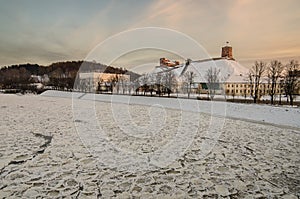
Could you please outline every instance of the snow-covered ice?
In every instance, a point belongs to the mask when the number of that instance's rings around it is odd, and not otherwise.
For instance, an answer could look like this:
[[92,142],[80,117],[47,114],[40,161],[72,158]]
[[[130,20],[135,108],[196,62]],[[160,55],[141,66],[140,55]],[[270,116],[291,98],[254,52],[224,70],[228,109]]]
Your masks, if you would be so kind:
[[[38,196],[45,198],[62,197],[97,198],[205,198],[269,198],[299,198],[300,167],[299,144],[300,133],[299,128],[299,109],[295,108],[237,104],[220,102],[215,103],[193,100],[141,97],[134,97],[115,95],[98,95],[49,91],[41,96],[0,95],[0,128],[0,153],[1,157],[0,184],[0,197],[5,198],[34,198]],[[162,166],[161,161],[155,162],[156,150],[171,156],[166,158],[168,164]],[[92,136],[100,126],[105,135],[105,141],[95,133],[94,140],[84,137],[84,132]],[[180,150],[175,154],[163,149],[170,143],[176,144]],[[108,156],[119,153],[126,155],[116,161]],[[153,165],[145,168],[144,154]],[[136,170],[132,164],[134,157],[141,158],[135,163]],[[114,147],[104,147],[108,142]],[[181,144],[188,140],[192,141],[186,145]],[[173,138],[177,135],[182,141]],[[111,149],[118,150],[115,154]],[[184,137],[177,134],[181,132]]]
[[266,105],[256,104],[249,104],[229,103],[218,101],[202,101],[192,100],[180,98],[164,98],[136,96],[118,95],[112,95],[84,93],[74,93],[58,91],[47,91],[42,94],[42,96],[48,96],[65,97],[69,98],[87,100],[107,102],[120,103],[142,105],[149,105],[158,104],[166,108],[204,113],[227,117],[237,119],[242,119],[259,122],[285,126],[290,127],[295,127],[300,128],[300,109],[298,108],[285,106],[283,107]]

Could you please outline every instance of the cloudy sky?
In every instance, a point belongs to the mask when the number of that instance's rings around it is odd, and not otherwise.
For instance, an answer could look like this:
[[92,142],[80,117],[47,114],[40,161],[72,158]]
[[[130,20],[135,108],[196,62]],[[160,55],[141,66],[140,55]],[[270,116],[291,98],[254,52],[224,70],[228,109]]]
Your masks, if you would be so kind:
[[[113,35],[132,29],[146,27],[159,27],[172,29],[184,33],[195,40],[213,57],[219,56],[221,47],[228,40],[233,47],[235,58],[244,63],[258,59],[267,59],[278,58],[282,59],[300,56],[300,0],[185,0],[181,1],[155,0],[118,0],[114,1],[57,0],[48,1],[32,0],[0,0],[0,66],[22,63],[35,63],[47,65],[52,62],[68,60],[83,60],[97,45]],[[138,59],[147,59],[147,53],[138,53]],[[130,64],[132,57],[127,56],[128,62],[126,66]],[[178,42],[178,46],[184,45]]]

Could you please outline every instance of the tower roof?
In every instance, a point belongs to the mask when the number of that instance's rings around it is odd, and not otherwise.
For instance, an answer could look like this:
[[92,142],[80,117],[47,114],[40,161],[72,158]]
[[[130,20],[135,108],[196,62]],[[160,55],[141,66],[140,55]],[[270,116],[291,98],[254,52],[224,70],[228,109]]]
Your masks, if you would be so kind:
[[226,41],[225,45],[222,47],[232,47],[229,41]]

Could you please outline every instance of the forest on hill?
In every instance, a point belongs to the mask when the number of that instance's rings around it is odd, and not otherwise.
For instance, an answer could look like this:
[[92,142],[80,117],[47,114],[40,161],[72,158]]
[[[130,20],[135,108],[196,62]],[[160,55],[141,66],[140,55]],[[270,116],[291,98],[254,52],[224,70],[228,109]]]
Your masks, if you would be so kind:
[[22,64],[16,65],[6,66],[0,69],[0,89],[7,89],[30,90],[36,90],[37,84],[41,84],[45,86],[61,90],[72,90],[75,80],[79,71],[82,72],[101,72],[117,74],[126,74],[130,75],[131,82],[139,77],[140,75],[131,71],[129,71],[123,68],[118,68],[110,66],[105,65],[100,63],[85,61],[67,61],[65,62],[59,62],[53,63],[48,66],[44,66],[36,64]]

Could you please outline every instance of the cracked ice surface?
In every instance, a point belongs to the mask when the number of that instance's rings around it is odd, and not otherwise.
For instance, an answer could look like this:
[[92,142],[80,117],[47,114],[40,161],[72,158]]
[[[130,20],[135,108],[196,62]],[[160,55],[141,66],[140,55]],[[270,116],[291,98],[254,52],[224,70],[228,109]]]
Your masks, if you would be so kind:
[[[262,197],[279,198],[299,198],[300,168],[300,134],[298,128],[285,128],[240,120],[226,119],[224,124],[216,141],[214,135],[207,134],[211,121],[211,116],[206,114],[168,109],[163,109],[158,106],[152,106],[117,104],[113,105],[109,103],[95,102],[93,111],[97,125],[88,118],[84,117],[92,113],[87,111],[82,117],[74,121],[71,99],[51,97],[31,96],[1,95],[0,100],[0,143],[1,170],[0,177],[0,198],[34,198],[38,196],[46,198],[68,197],[89,198],[101,197],[106,198],[219,198],[258,198]],[[160,166],[154,163],[155,152],[160,150],[172,140],[178,131],[185,134],[180,139],[193,139],[189,146],[182,153],[170,155],[176,159],[169,164]],[[110,151],[101,156],[90,149],[110,149],[104,147],[95,129],[100,128],[105,133],[105,137],[114,149],[118,149],[126,155],[118,161],[125,164],[112,166],[108,161],[117,161],[108,158]],[[134,156],[128,156],[129,152],[135,154],[137,158],[144,157],[134,165],[148,163],[148,156],[153,163],[142,169],[126,169],[125,163],[133,167]],[[91,145],[87,145],[81,137],[83,132],[77,132],[75,128],[95,133],[95,140],[87,139]],[[203,156],[204,145],[213,146],[211,151]],[[126,108],[130,117],[120,121]],[[48,137],[52,137],[51,143],[45,145]],[[88,101],[78,101],[83,107]],[[176,146],[181,147],[181,143],[177,139]],[[189,132],[193,133],[193,137],[187,137]],[[182,115],[191,119],[187,120],[182,119]],[[159,124],[158,128],[152,124]],[[91,148],[93,143],[96,148]],[[134,132],[140,133],[135,136]],[[197,131],[193,132],[196,127]]]

